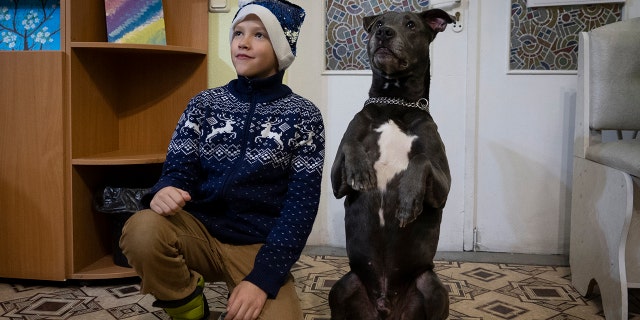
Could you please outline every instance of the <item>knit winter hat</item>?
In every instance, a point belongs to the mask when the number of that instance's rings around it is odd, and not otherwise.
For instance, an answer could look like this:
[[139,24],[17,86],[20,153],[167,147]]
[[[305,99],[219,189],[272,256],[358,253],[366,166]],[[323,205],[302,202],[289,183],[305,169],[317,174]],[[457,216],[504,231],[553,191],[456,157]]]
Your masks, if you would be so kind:
[[279,71],[283,70],[289,67],[295,58],[296,52],[296,45],[300,29],[305,17],[305,12],[303,8],[288,1],[284,0],[240,0],[239,5],[240,9],[236,14],[232,23],[230,31],[230,42],[233,38],[233,32],[236,25],[245,19],[248,15],[253,14],[257,15],[264,25],[268,33],[278,61]]

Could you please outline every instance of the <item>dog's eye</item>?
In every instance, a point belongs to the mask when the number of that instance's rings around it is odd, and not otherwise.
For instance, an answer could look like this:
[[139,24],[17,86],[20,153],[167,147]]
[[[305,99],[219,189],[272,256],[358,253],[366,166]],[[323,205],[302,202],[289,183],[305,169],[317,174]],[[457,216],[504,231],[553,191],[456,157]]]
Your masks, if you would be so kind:
[[375,25],[376,27],[380,27],[383,26],[383,22],[379,20],[378,20]]
[[415,27],[415,23],[413,21],[409,21],[406,23],[406,27],[410,29],[414,29]]

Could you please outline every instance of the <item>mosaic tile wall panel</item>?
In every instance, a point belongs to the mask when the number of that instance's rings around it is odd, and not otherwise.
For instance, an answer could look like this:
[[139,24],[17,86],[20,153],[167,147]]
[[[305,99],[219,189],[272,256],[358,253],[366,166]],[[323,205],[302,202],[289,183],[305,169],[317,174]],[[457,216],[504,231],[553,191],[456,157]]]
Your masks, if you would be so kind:
[[[618,4],[530,8],[526,8],[526,0],[511,0],[510,70],[537,70],[552,71],[577,69],[578,35],[581,31],[586,31],[620,20],[622,5]],[[362,18],[367,15],[378,14],[385,11],[421,11],[428,7],[429,0],[326,0],[327,15],[325,48],[326,52],[326,70],[369,70],[369,63],[364,49],[367,35],[362,28]]]
[[577,70],[577,61],[579,33],[621,20],[621,4],[607,4],[576,6],[526,8],[526,0],[512,0],[511,5],[510,67],[511,70],[541,70],[550,71]]
[[362,27],[362,18],[369,15],[373,15],[388,11],[421,11],[427,8],[429,1],[425,0],[326,0],[327,13],[326,18],[326,33],[327,37],[325,42],[326,58],[326,70],[364,70],[369,69],[369,64],[365,49],[365,45],[367,34]]

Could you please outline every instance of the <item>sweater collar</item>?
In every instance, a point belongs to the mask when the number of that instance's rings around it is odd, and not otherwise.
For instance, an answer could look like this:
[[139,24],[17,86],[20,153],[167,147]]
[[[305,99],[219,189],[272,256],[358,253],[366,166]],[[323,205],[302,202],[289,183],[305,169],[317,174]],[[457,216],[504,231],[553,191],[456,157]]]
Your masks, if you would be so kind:
[[282,83],[284,75],[284,71],[281,71],[276,74],[267,78],[251,79],[241,76],[231,81],[228,86],[232,94],[233,94],[240,99],[246,101],[253,99],[253,101],[262,103],[272,101],[290,94],[293,91],[287,86]]

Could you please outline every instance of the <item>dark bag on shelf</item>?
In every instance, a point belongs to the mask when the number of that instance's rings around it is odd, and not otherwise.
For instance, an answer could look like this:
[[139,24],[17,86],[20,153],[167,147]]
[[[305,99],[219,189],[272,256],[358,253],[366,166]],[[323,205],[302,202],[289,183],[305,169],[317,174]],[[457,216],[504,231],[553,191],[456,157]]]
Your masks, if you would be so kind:
[[100,193],[96,194],[94,201],[94,207],[97,212],[108,214],[111,224],[113,260],[116,265],[124,267],[130,267],[126,258],[123,254],[119,246],[119,240],[122,233],[122,229],[128,218],[136,212],[144,209],[141,203],[142,197],[148,192],[149,188],[131,188],[113,187],[107,186]]

